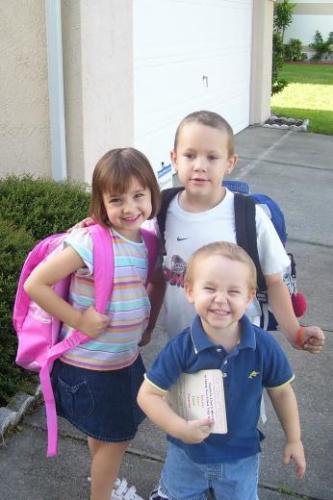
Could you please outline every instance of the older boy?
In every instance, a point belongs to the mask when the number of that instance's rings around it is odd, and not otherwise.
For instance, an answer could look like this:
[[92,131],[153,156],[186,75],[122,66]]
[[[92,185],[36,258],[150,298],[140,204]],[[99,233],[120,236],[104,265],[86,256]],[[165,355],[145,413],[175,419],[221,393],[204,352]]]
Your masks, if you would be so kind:
[[[192,323],[194,313],[193,306],[187,302],[182,287],[187,262],[194,251],[204,245],[217,240],[236,242],[234,206],[234,194],[222,185],[223,177],[232,172],[239,157],[235,154],[233,131],[227,121],[218,114],[210,111],[199,111],[190,114],[182,120],[177,129],[171,159],[180,182],[185,187],[171,202],[166,213],[165,230],[161,236],[165,243],[165,253],[164,268],[167,285],[165,300],[165,324],[167,333],[170,338]],[[282,278],[290,263],[285,250],[269,218],[260,207],[256,205],[256,220],[257,242],[260,263],[266,282],[269,304],[278,322],[279,327],[293,346],[319,354],[324,344],[324,335],[320,327],[312,326],[301,328],[292,306],[289,292]],[[259,325],[261,310],[258,302],[255,297],[248,309],[247,314],[253,323]],[[152,293],[152,311],[160,306],[160,296],[156,295],[156,308],[154,306],[154,293]],[[163,286],[162,282],[156,284],[153,290],[160,291]]]

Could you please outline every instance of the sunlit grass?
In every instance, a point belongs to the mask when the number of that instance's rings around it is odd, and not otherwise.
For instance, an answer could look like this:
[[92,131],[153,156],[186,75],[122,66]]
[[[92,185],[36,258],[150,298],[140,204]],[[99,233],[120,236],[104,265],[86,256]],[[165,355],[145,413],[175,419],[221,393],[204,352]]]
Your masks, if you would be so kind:
[[273,96],[271,101],[272,111],[276,114],[288,117],[305,119],[307,117],[310,121],[309,131],[326,134],[333,134],[333,65],[290,64],[286,64],[280,76],[290,82],[286,88],[281,92]]

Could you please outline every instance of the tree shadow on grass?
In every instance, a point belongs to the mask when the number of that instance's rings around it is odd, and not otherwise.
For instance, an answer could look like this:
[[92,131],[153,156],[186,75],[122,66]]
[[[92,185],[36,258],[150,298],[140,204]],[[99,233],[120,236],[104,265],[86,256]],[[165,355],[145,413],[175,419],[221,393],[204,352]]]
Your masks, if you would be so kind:
[[286,64],[280,76],[288,81],[288,83],[306,83],[310,84],[333,85],[333,64],[314,64],[310,63],[304,64],[295,64],[290,65]]

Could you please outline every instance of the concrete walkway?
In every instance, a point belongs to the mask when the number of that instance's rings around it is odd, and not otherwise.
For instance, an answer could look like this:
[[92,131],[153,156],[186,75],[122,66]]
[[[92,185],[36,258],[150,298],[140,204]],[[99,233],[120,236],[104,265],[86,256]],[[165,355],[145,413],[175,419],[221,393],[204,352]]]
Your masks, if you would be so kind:
[[[236,142],[240,160],[233,177],[249,182],[252,191],[267,193],[279,202],[286,216],[289,239],[288,248],[296,255],[299,289],[308,297],[309,307],[304,323],[321,325],[327,336],[326,350],[320,356],[314,356],[294,350],[277,334],[288,353],[296,374],[294,386],[298,397],[308,466],[305,478],[301,482],[295,478],[293,466],[283,467],[282,460],[283,434],[268,402],[268,421],[263,430],[267,436],[263,444],[262,463],[260,479],[260,500],[304,498],[322,500],[333,500],[333,477],[332,470],[333,448],[333,394],[331,381],[333,361],[333,320],[332,315],[333,289],[333,221],[331,208],[333,189],[333,137],[306,133],[251,127],[237,135]],[[0,500],[78,500],[89,498],[89,484],[86,479],[89,472],[89,456],[84,436],[61,419],[59,451],[58,458],[45,460],[46,438],[43,408],[24,418],[17,430],[6,437],[5,442],[0,451]],[[165,436],[146,420],[126,457],[121,472],[145,499],[158,479],[165,451]],[[149,364],[166,340],[161,328],[157,328],[153,342],[144,350],[145,362]]]

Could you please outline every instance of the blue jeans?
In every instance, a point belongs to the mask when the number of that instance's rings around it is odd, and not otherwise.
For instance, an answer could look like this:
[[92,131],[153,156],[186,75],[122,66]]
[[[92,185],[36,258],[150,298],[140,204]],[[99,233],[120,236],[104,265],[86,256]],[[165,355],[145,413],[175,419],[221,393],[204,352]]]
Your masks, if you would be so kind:
[[228,462],[212,464],[199,464],[191,460],[183,450],[172,443],[168,443],[168,448],[167,455],[160,482],[160,491],[170,500],[206,500],[208,489],[211,488],[217,500],[258,500],[257,490],[258,484],[259,460],[259,454],[241,459]]

